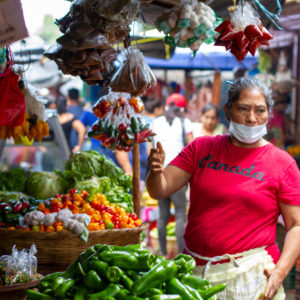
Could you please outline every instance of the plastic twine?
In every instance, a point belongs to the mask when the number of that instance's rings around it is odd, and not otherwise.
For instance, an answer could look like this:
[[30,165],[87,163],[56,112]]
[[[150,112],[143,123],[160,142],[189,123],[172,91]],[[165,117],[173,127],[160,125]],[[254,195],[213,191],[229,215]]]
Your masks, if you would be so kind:
[[279,0],[275,0],[278,10],[276,14],[271,12],[265,8],[265,6],[259,1],[261,0],[252,0],[253,3],[256,9],[257,10],[258,10],[257,8],[258,6],[261,10],[270,21],[274,24],[277,29],[282,30],[282,27],[281,27],[275,22],[279,20],[280,13],[281,15],[282,8]]

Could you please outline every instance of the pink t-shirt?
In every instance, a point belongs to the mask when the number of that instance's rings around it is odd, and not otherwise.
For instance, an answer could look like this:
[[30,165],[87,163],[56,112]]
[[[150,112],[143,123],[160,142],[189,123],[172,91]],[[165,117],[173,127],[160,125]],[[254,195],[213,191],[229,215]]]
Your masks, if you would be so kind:
[[184,170],[192,175],[190,182],[190,205],[187,224],[184,236],[187,248],[192,251],[201,255],[211,257],[225,254],[226,253],[233,254],[259,247],[268,246],[266,249],[275,262],[279,260],[280,252],[275,242],[277,220],[280,213],[279,202],[291,205],[300,205],[300,173],[295,161],[290,155],[271,144],[256,148],[243,148],[233,145],[229,139],[228,134],[214,137],[199,137],[183,149],[181,153],[169,164],[171,164]]

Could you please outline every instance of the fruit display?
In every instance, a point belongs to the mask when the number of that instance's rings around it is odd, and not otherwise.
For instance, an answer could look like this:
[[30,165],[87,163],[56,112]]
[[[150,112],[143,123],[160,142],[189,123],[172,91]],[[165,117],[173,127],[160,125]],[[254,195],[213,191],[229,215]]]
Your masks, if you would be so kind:
[[143,143],[148,141],[151,142],[154,135],[155,135],[150,128],[150,124],[147,123],[141,115],[144,109],[144,105],[139,97],[131,97],[131,95],[126,93],[109,93],[108,95],[101,97],[93,107],[93,113],[99,118],[93,125],[91,130],[88,134],[89,137],[100,140],[102,144],[112,150],[130,151],[134,142]]
[[40,299],[88,299],[92,300],[103,299],[118,299],[122,300],[131,299],[147,299],[151,300],[170,299],[188,299],[193,300],[202,299],[206,300],[210,299],[226,288],[226,284],[219,284],[212,287],[208,281],[191,274],[196,265],[195,261],[190,255],[180,254],[172,260],[168,260],[160,256],[153,255],[149,250],[142,248],[139,244],[123,246],[97,244],[89,248],[83,253],[70,265],[66,271],[53,273],[48,275],[42,279],[38,286],[38,291],[32,290],[27,290],[27,300]]
[[300,145],[295,145],[297,146],[289,146],[287,149],[288,153],[293,156],[300,156]]
[[228,50],[236,57],[238,61],[242,61],[246,56],[249,51],[253,57],[254,56],[259,46],[264,45],[269,45],[269,40],[273,39],[273,37],[268,31],[261,23],[261,21],[257,18],[255,13],[252,7],[247,3],[243,6],[238,6],[230,15],[230,20],[226,20],[215,29],[220,35],[219,36],[215,43],[215,46],[224,46]]
[[156,27],[159,31],[163,31],[166,35],[164,42],[171,46],[176,46],[185,48],[189,48],[194,51],[197,51],[203,42],[209,44],[214,42],[213,36],[217,34],[213,29],[218,26],[222,20],[222,19],[216,17],[215,12],[207,5],[203,2],[193,1],[183,1],[182,6],[175,6],[171,9],[166,11],[159,17],[155,23]]
[[57,232],[68,229],[80,235],[88,235],[84,230],[93,231],[109,229],[133,228],[141,226],[142,223],[135,213],[127,213],[124,208],[109,202],[104,194],[97,193],[91,196],[85,191],[79,191],[72,189],[66,194],[59,194],[52,198],[45,200],[37,200],[32,197],[28,198],[22,197],[20,201],[10,200],[6,203],[4,202],[0,204],[0,226],[10,229],[22,229],[28,231],[53,232]]

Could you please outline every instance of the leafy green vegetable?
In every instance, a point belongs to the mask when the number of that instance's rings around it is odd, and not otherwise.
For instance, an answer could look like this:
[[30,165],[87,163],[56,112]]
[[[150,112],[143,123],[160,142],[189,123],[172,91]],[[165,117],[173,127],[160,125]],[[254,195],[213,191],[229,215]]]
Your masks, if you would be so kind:
[[64,193],[67,183],[60,173],[48,172],[33,172],[29,177],[26,184],[26,190],[28,194],[35,197],[39,199],[46,199],[54,196],[59,193]]
[[91,178],[81,181],[77,182],[74,187],[78,190],[81,191],[81,190],[85,190],[91,195],[95,194],[96,193],[100,193],[104,194],[108,192],[109,191],[111,187],[111,183],[110,178],[106,177],[98,177],[92,176]]
[[112,160],[106,159],[104,155],[100,155],[97,151],[82,151],[71,155],[71,157],[66,161],[65,166],[64,177],[72,183],[73,180],[73,185],[78,182],[87,179],[91,178],[93,176],[101,177],[105,176],[110,178],[112,184],[123,187],[125,192],[129,192],[132,188],[132,184],[130,176],[124,174],[123,170],[114,164]]
[[133,210],[133,206],[132,195],[128,193],[127,193],[120,187],[113,187],[110,191],[105,194],[107,198],[107,199],[110,203],[114,203],[121,207],[122,207],[128,212],[132,212]]
[[0,171],[0,190],[5,191],[13,191],[24,192],[25,188],[26,181],[28,176],[28,171],[26,171],[20,167],[19,167],[4,171]]

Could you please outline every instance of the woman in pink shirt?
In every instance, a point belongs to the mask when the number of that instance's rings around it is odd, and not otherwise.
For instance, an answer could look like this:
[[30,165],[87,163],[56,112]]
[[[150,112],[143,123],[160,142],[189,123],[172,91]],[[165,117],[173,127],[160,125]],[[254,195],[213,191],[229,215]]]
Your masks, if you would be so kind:
[[[266,126],[272,104],[270,92],[261,81],[251,78],[239,78],[231,86],[228,92],[228,101],[224,108],[229,124],[229,135],[219,135],[215,137],[199,137],[185,147],[179,155],[164,169],[163,166],[165,154],[161,144],[151,151],[149,158],[149,174],[146,182],[149,193],[155,199],[165,198],[189,183],[190,187],[190,205],[187,224],[184,235],[186,251],[196,259],[197,263],[195,273],[205,277],[214,284],[226,282],[228,287],[217,296],[221,299],[245,300],[270,299],[285,299],[282,283],[300,254],[300,175],[295,160],[285,152],[265,140]],[[287,231],[283,252],[280,252],[275,242],[278,214],[282,214]]]

